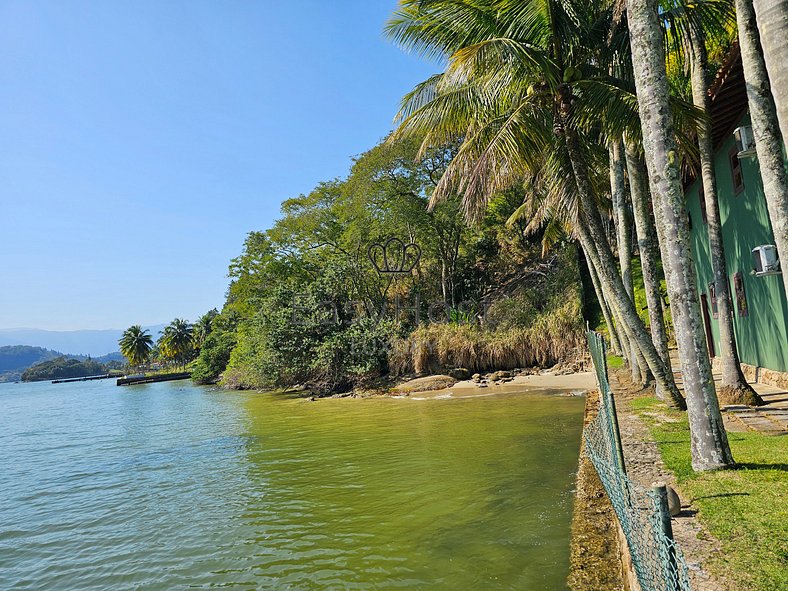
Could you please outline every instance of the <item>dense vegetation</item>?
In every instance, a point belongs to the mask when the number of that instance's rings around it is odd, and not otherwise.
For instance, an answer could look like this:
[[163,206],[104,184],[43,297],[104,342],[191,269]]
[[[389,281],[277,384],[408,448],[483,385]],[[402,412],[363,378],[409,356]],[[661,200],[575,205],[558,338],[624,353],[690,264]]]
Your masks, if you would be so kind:
[[75,378],[105,374],[109,372],[109,368],[106,365],[94,360],[90,359],[81,360],[65,356],[61,356],[53,359],[36,364],[24,371],[21,376],[22,381],[36,381]]
[[[249,234],[242,254],[231,263],[228,299],[204,344],[194,369],[194,378],[205,383],[221,378],[226,385],[242,388],[283,388],[300,385],[321,393],[364,386],[389,373],[444,371],[460,365],[475,370],[553,363],[576,354],[583,326],[576,250],[572,242],[550,236],[513,216],[524,199],[522,189],[514,188],[497,194],[478,224],[465,221],[457,195],[428,209],[430,197],[457,149],[452,146],[431,150],[417,160],[418,144],[412,141],[385,142],[357,158],[347,178],[322,183],[309,194],[284,201],[281,217],[270,230]],[[386,262],[403,273],[384,273]]]

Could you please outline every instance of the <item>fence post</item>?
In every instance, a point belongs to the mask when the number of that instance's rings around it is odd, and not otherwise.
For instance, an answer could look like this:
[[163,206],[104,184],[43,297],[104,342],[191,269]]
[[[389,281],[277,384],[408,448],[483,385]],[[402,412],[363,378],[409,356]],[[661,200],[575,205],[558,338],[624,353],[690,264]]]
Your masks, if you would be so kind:
[[615,448],[617,464],[622,474],[626,475],[626,470],[621,439],[614,396],[612,392],[608,387],[607,395],[610,411],[610,419],[613,436],[613,441]]
[[666,558],[667,562],[664,566],[665,572],[665,591],[680,591],[680,582],[676,559],[676,553],[673,536],[670,511],[668,506],[667,489],[665,485],[651,488],[657,503],[658,514],[661,532],[666,539]]

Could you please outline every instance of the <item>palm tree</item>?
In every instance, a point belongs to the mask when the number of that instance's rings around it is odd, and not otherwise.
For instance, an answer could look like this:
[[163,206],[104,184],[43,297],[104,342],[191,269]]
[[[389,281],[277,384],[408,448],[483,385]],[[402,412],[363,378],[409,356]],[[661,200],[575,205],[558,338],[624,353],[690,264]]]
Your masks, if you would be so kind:
[[783,139],[788,142],[788,95],[788,44],[786,40],[788,36],[788,3],[784,0],[777,1],[771,0],[753,0],[765,63],[767,68]]
[[600,123],[610,135],[620,136],[637,122],[634,93],[608,75],[607,67],[600,67],[599,56],[608,32],[598,24],[610,19],[611,9],[593,2],[537,0],[512,3],[505,0],[483,3],[455,0],[403,0],[387,31],[405,47],[449,58],[448,70],[425,81],[405,97],[395,138],[411,135],[424,138],[422,149],[463,138],[458,154],[449,165],[432,195],[433,204],[454,192],[462,193],[465,213],[471,220],[480,216],[490,195],[530,175],[550,200],[553,211],[563,210],[600,282],[600,286],[621,329],[620,333],[642,356],[671,403],[683,407],[683,401],[625,289],[602,222],[599,196],[609,188],[609,176],[605,175],[604,191],[599,171],[605,158],[598,137]]
[[[786,173],[782,150],[782,139],[779,130],[775,105],[767,72],[751,0],[736,0],[736,13],[743,68],[746,81],[747,94],[756,149],[768,210],[777,249],[785,269],[788,258],[788,177]],[[784,270],[782,274],[786,296],[788,298],[788,273]]]
[[141,366],[146,363],[150,356],[153,345],[153,340],[150,334],[139,325],[133,325],[124,331],[119,341],[120,350],[132,368]]
[[662,221],[657,226],[662,245],[671,245],[662,249],[669,295],[671,299],[673,318],[682,366],[691,432],[692,465],[695,470],[702,471],[733,466],[733,461],[719,408],[701,319],[694,267],[691,256],[689,228],[685,212],[678,151],[669,106],[669,90],[657,0],[627,0],[628,21],[644,148],[655,204],[655,216]]
[[[659,244],[651,209],[651,204],[648,188],[648,179],[645,163],[639,149],[635,144],[628,142],[625,151],[625,156],[639,252],[652,341],[658,353],[665,363],[668,370],[672,371],[669,354],[667,333],[665,327],[660,288],[660,275],[658,266]],[[660,392],[657,384],[657,396],[664,399],[664,394]]]
[[212,324],[215,317],[218,316],[218,310],[214,308],[200,317],[193,326],[193,335],[194,345],[196,349],[201,349],[205,341],[205,340],[212,331]]
[[[697,127],[701,180],[706,213],[706,224],[709,242],[709,251],[717,303],[720,344],[719,358],[721,362],[722,382],[719,392],[720,398],[729,404],[763,404],[762,400],[747,382],[742,374],[733,325],[733,311],[728,281],[728,273],[723,239],[716,180],[711,120],[707,117],[701,120]],[[689,22],[686,44],[689,56],[691,85],[694,104],[708,114],[712,111],[709,92],[706,30],[696,22]],[[730,15],[723,14],[723,22],[730,22]],[[680,27],[671,27],[672,32],[679,31]]]
[[159,346],[162,353],[165,357],[171,359],[181,366],[185,365],[194,349],[193,332],[193,327],[186,320],[176,318],[161,332],[161,336],[159,340]]
[[[621,139],[612,140],[609,150],[609,159],[611,194],[616,232],[616,239],[621,277],[627,293],[634,303],[634,289],[631,264],[632,254],[632,222],[626,198],[625,169],[622,145]],[[638,363],[636,347],[632,346],[628,354],[633,382],[641,382],[644,386],[648,379],[647,370]],[[641,373],[642,369],[645,373]]]

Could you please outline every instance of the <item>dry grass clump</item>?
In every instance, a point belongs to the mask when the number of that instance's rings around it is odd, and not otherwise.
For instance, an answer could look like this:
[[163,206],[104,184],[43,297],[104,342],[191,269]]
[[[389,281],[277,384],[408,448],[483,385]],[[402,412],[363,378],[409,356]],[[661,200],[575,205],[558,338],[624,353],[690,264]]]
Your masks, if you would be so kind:
[[570,297],[560,301],[556,300],[545,311],[535,313],[526,326],[499,325],[486,327],[464,324],[433,324],[421,326],[408,337],[394,342],[389,355],[389,369],[396,375],[411,373],[423,374],[436,373],[457,367],[463,367],[473,372],[536,366],[549,367],[561,361],[573,360],[581,356],[584,346],[583,326],[579,298]]

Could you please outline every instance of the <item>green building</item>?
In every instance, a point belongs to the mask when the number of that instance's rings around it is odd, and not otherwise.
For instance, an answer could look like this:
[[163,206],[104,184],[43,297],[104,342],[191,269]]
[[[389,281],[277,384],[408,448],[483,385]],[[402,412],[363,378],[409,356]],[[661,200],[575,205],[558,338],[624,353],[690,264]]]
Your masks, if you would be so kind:
[[[780,274],[756,274],[753,249],[762,245],[774,245],[774,238],[769,219],[757,158],[754,154],[740,155],[734,135],[734,129],[749,125],[746,92],[740,56],[735,50],[719,74],[712,89],[712,115],[718,198],[734,316],[733,320],[740,359],[749,379],[756,378],[756,368],[764,368],[773,372],[788,372],[788,304]],[[690,221],[692,244],[704,323],[712,357],[719,351],[719,335],[705,209],[701,183],[699,177],[686,186],[685,194]],[[786,265],[784,253],[783,270]]]

